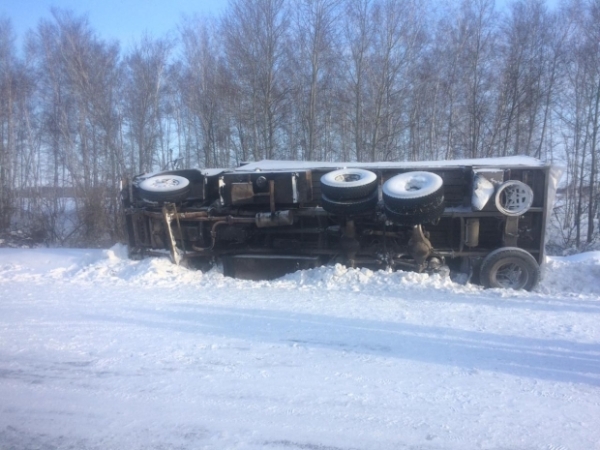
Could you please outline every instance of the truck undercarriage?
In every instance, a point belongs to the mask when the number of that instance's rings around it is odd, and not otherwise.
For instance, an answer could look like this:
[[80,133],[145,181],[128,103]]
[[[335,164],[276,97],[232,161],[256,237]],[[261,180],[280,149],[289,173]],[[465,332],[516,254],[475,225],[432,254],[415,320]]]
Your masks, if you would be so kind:
[[130,256],[134,258],[168,253],[173,261],[204,269],[217,262],[222,264],[226,275],[247,278],[273,278],[295,270],[339,263],[349,266],[434,273],[443,272],[461,273],[465,279],[490,287],[533,289],[539,281],[539,268],[544,256],[545,225],[551,199],[550,167],[530,158],[417,163],[307,163],[264,161],[241,166],[231,170],[214,169],[169,171],[135,177],[124,184],[123,193]]

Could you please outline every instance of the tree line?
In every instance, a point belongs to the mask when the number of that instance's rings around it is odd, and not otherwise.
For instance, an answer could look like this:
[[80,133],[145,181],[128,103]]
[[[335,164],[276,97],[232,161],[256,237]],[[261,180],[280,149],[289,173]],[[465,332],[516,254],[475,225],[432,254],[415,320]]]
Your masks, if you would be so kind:
[[0,231],[19,225],[49,243],[67,245],[104,245],[122,237],[118,182],[122,177],[167,167],[177,159],[188,167],[230,167],[249,160],[272,159],[335,161],[409,161],[528,155],[566,167],[554,222],[558,246],[580,249],[590,248],[598,238],[598,170],[600,101],[600,0],[563,0],[551,7],[542,0],[515,0],[500,8],[491,0],[436,1],[432,0],[230,0],[222,15],[183,18],[175,33],[161,37],[143,36],[128,49],[101,37],[83,14],[54,9],[25,35],[18,49],[10,18],[0,18]]

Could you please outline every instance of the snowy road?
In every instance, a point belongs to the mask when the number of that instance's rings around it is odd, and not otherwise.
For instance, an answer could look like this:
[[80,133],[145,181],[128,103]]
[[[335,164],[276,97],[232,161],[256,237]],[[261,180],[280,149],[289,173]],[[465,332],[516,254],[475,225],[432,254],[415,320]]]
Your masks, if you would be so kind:
[[178,268],[163,260],[127,261],[118,247],[109,251],[0,249],[0,449],[94,449],[252,449],[285,450],[449,449],[600,450],[600,253],[550,260],[545,280],[537,293],[519,293],[460,286],[439,278],[401,272],[390,274],[331,267],[302,272],[271,282],[251,282],[225,278],[216,271],[205,274]]

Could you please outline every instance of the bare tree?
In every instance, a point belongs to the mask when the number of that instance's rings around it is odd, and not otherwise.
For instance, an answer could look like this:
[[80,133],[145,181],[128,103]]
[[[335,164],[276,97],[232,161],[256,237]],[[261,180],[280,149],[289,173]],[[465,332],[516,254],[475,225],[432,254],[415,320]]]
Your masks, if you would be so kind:
[[340,0],[303,0],[297,3],[294,18],[293,33],[287,47],[289,62],[289,72],[285,74],[292,81],[294,120],[296,121],[300,136],[298,140],[300,149],[300,158],[307,160],[319,159],[324,160],[332,157],[333,150],[327,136],[332,133],[333,123],[327,118],[332,116],[334,85],[339,72],[339,61],[336,50],[339,46],[339,39],[337,35],[336,28],[340,13]]
[[183,62],[179,77],[179,86],[183,101],[190,116],[188,122],[192,131],[191,135],[198,138],[193,140],[198,151],[197,158],[199,163],[205,167],[226,166],[231,163],[229,153],[226,145],[227,137],[227,123],[225,119],[225,107],[223,103],[227,75],[222,64],[216,28],[214,22],[197,18],[186,23],[182,30],[183,52]]
[[353,0],[346,3],[344,35],[347,47],[346,66],[347,89],[346,91],[348,120],[352,128],[354,155],[355,160],[361,161],[366,158],[365,151],[366,142],[364,117],[366,90],[366,72],[368,61],[368,54],[373,44],[374,24],[368,19],[372,0]]
[[[404,130],[413,128],[413,123],[419,121],[415,115],[408,115],[408,111],[415,112],[405,100],[414,84],[410,82],[410,75],[420,59],[424,44],[425,13],[420,1],[408,1],[387,0],[374,4],[370,20],[374,23],[374,47],[367,66],[367,75],[370,95],[368,112],[370,117],[367,122],[369,126],[369,156],[371,161],[406,158],[406,152],[400,150]],[[418,140],[413,140],[414,145]]]
[[517,154],[533,155],[541,145],[544,115],[547,111],[543,104],[551,98],[553,77],[545,70],[552,62],[553,55],[549,52],[551,43],[550,36],[555,24],[545,5],[543,0],[517,1],[511,5],[510,13],[503,27],[503,75],[498,111],[502,136],[499,143],[502,155]]
[[0,102],[1,106],[0,111],[0,232],[8,229],[10,225],[14,207],[15,196],[14,187],[14,163],[16,159],[15,138],[15,107],[17,91],[17,84],[16,61],[14,47],[14,37],[11,22],[7,19],[0,19]]
[[565,245],[580,249],[590,245],[597,239],[598,201],[598,136],[600,97],[600,46],[598,39],[597,21],[600,17],[598,2],[573,0],[569,2],[562,11],[562,23],[568,25],[564,32],[565,40],[560,45],[563,70],[557,70],[561,84],[556,110],[560,118],[561,141],[565,148],[564,159],[566,166],[566,186],[562,209],[563,218],[562,227]]
[[286,13],[284,0],[233,0],[223,20],[222,28],[224,32],[228,66],[228,71],[232,77],[230,87],[236,106],[234,112],[239,115],[240,133],[237,140],[250,141],[252,155],[254,159],[267,158],[271,159],[277,156],[277,131],[282,124],[284,103],[288,88],[282,74],[286,63],[285,59],[284,42],[289,26],[289,21]]
[[165,39],[153,39],[146,34],[134,47],[124,60],[124,95],[123,110],[128,129],[132,150],[129,156],[129,164],[142,172],[147,172],[158,166],[162,166],[168,157],[168,151],[162,142],[164,138],[163,130],[164,103],[167,87],[168,58],[173,45]]
[[495,50],[493,45],[495,34],[493,18],[495,13],[493,0],[475,0],[463,3],[465,18],[468,23],[467,41],[464,49],[466,66],[463,81],[464,85],[466,121],[467,125],[464,131],[463,145],[465,156],[475,158],[489,155],[487,148],[491,147],[491,138],[488,134],[490,123],[490,110],[489,99],[492,94],[494,58]]
[[[53,172],[44,175],[44,183],[51,185],[47,212],[52,225],[53,239],[63,242],[67,241],[91,244],[120,234],[110,223],[115,223],[103,212],[106,208],[116,213],[116,201],[105,201],[115,198],[116,179],[122,165],[119,161],[120,150],[117,142],[118,128],[114,105],[117,97],[115,90],[118,85],[117,66],[118,48],[116,44],[108,45],[96,37],[85,17],[77,17],[68,11],[52,10],[53,21],[42,21],[30,42],[30,48],[37,62],[39,95],[42,100],[41,106],[44,116],[44,138],[49,151],[45,159]],[[76,219],[68,226],[58,224],[59,217],[67,217],[68,202],[75,202]]]

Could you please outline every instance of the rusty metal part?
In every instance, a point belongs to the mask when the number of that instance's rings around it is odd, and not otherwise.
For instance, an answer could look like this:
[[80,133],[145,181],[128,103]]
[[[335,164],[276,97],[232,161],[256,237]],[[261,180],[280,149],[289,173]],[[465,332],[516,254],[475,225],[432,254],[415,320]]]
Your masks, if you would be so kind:
[[270,209],[271,213],[274,213],[276,209],[275,206],[275,181],[273,180],[269,180],[269,187],[270,205]]
[[466,246],[471,248],[479,246],[479,229],[480,223],[478,218],[471,218],[466,220],[465,230],[464,237],[464,243]]
[[[222,220],[224,216],[212,216],[206,211],[195,211],[193,212],[178,212],[177,217],[183,221],[193,220],[198,221],[218,221]],[[293,210],[294,217],[328,217],[329,215],[322,207],[311,207],[309,208],[302,208],[297,210]],[[141,214],[145,216],[157,219],[162,219],[162,214],[157,212],[142,210],[136,210],[132,209],[125,212],[129,214]],[[254,216],[256,214],[250,213]]]
[[213,249],[216,243],[216,238],[217,234],[216,231],[217,227],[227,224],[227,225],[244,223],[251,224],[255,222],[255,218],[242,218],[230,216],[221,217],[216,221],[213,224],[211,228],[211,242],[210,246],[206,247],[200,247],[192,245],[192,250],[199,252],[204,252],[209,251]]
[[321,207],[303,207],[295,211],[295,216],[302,217],[308,216],[309,217],[328,217],[331,215]]
[[286,210],[284,211],[277,211],[273,213],[257,213],[255,217],[255,223],[258,228],[273,227],[286,226],[290,226],[294,224],[294,216],[291,210]]
[[351,220],[347,220],[344,229],[343,234],[340,241],[342,250],[343,250],[346,256],[348,266],[355,267],[356,262],[355,261],[356,254],[360,249],[360,244],[356,237],[356,228],[354,220],[350,219]]
[[172,203],[165,203],[162,209],[162,213],[168,236],[168,242],[170,250],[171,256],[172,261],[177,265],[179,265],[181,258],[180,251],[176,244],[175,238],[172,230],[171,223],[173,219],[176,214],[176,206]]
[[419,273],[421,272],[425,265],[427,258],[431,255],[433,248],[430,241],[424,234],[421,225],[415,225],[412,231],[412,235],[408,243],[408,253],[413,257],[417,264]]
[[367,230],[363,230],[362,235],[365,236],[379,236],[397,238],[404,238],[405,236],[405,232],[385,231],[369,229]]
[[[190,221],[188,220],[203,222],[211,222],[226,221],[229,223],[255,223],[255,217],[239,217],[230,215],[224,216],[211,216],[205,211],[200,211],[198,212],[193,212],[173,213],[172,217],[184,221]],[[141,214],[154,219],[162,219],[163,217],[161,213],[146,211],[140,211]]]
[[519,231],[518,227],[519,223],[519,216],[507,216],[506,219],[503,236],[503,245],[507,247],[516,247],[519,235]]
[[242,183],[231,183],[231,201],[233,205],[253,204],[254,199],[254,194],[255,196],[253,185],[251,182],[246,182]]

